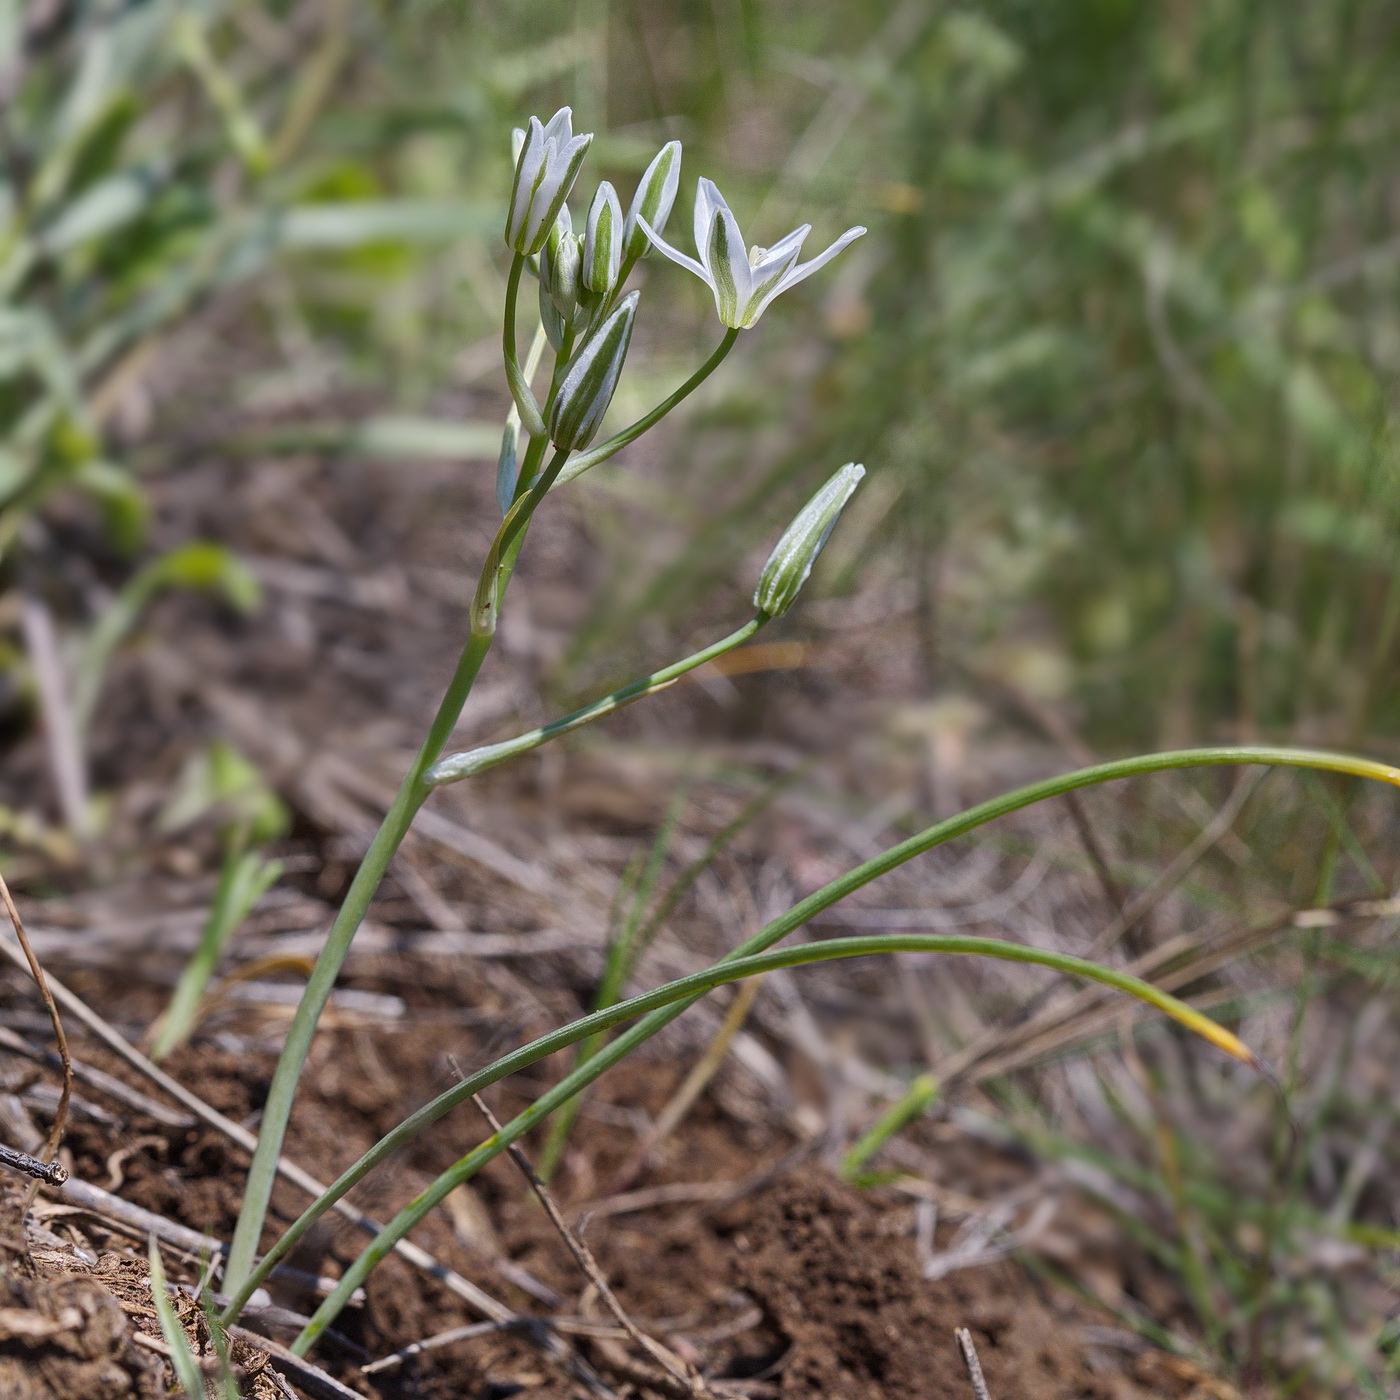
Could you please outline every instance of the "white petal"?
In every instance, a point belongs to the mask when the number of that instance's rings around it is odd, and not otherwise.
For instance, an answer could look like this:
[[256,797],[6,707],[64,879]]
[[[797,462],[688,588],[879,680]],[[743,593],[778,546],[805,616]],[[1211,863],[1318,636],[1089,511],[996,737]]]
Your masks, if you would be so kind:
[[754,325],[767,305],[777,293],[785,278],[799,256],[798,248],[790,246],[785,258],[775,263],[768,257],[751,270],[749,296],[740,308],[739,323],[741,327],[748,328]]
[[678,192],[682,155],[681,142],[673,140],[665,144],[649,165],[638,186],[626,218],[623,235],[624,252],[631,257],[640,257],[646,249],[645,237],[638,241],[636,234],[638,218],[646,216],[647,205],[651,207],[651,223],[664,231]]
[[810,224],[804,224],[764,251],[762,258],[753,265],[756,282],[774,265],[787,260],[794,261],[811,228]]
[[516,173],[512,189],[511,207],[507,225],[507,241],[513,245],[517,243],[524,228],[545,157],[545,144],[544,132],[537,118],[531,117],[524,144],[517,162]]
[[560,147],[567,145],[573,138],[571,108],[566,106],[556,112],[544,129],[545,137],[555,139]]
[[694,212],[694,236],[697,253],[702,263],[709,269],[708,250],[712,235],[714,221],[718,210],[727,207],[725,200],[713,181],[703,177],[698,180]]
[[794,267],[782,280],[778,291],[785,291],[811,275],[831,260],[853,241],[866,233],[866,227],[856,226],[847,231],[823,252],[806,263]]
[[546,140],[545,145],[544,168],[534,197],[529,207],[526,223],[527,242],[533,244],[544,228],[555,198],[568,173],[567,164],[559,158],[559,151],[552,140]]
[[819,255],[806,263],[795,266],[784,275],[748,309],[745,322],[746,326],[752,326],[775,297],[817,271],[857,238],[867,232],[863,226],[857,226],[849,230]]
[[702,251],[702,258],[709,267],[712,285],[721,322],[731,328],[739,326],[744,309],[752,298],[752,277],[742,233],[731,210],[726,205],[716,211],[709,247]]
[[703,264],[682,253],[671,245],[647,223],[645,219],[639,216],[638,224],[643,230],[649,240],[664,256],[693,273],[708,285],[714,287],[710,277]]

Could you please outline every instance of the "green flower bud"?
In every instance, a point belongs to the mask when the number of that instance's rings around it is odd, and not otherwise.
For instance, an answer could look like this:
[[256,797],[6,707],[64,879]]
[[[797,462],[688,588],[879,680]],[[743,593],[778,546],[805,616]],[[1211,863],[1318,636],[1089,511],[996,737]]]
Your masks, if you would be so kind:
[[623,216],[618,198],[611,182],[603,181],[599,186],[589,210],[584,241],[582,275],[584,286],[597,297],[606,296],[616,285],[620,271],[623,227]]
[[635,291],[628,295],[591,335],[575,356],[564,377],[549,413],[548,427],[551,440],[561,450],[569,451],[585,447],[594,438],[614,393],[629,348],[639,293]]
[[571,214],[565,205],[560,211],[546,243],[540,253],[539,268],[541,292],[551,299],[561,319],[566,322],[572,318],[577,306],[580,289],[581,251],[578,239],[573,235]]
[[566,329],[564,321],[560,315],[557,307],[542,284],[539,290],[539,310],[548,343],[556,354],[561,350]]
[[759,611],[773,618],[781,617],[791,606],[809,575],[843,510],[865,473],[864,465],[848,463],[832,476],[799,513],[778,542],[764,568],[754,595],[754,603]]
[[513,503],[518,476],[517,443],[517,426],[509,422],[504,430],[498,459],[495,490],[498,505],[504,517]]
[[653,160],[641,180],[626,218],[623,234],[623,251],[626,257],[635,261],[645,256],[650,250],[650,242],[638,219],[643,221],[657,233],[663,233],[677,196],[680,174],[682,150],[680,141],[671,141],[664,146]]

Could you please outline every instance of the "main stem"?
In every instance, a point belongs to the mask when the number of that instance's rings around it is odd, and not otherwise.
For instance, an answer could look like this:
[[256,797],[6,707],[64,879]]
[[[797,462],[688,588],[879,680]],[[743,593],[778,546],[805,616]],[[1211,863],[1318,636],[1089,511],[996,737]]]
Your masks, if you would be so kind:
[[523,425],[532,438],[541,438],[547,434],[538,403],[519,364],[516,340],[516,311],[520,281],[525,265],[525,256],[517,252],[513,258],[507,281],[503,322],[502,352],[509,387]]
[[262,1123],[225,1272],[225,1291],[236,1293],[251,1272],[271,1192],[292,1103],[317,1024],[361,922],[413,820],[431,790],[423,775],[439,758],[453,730],[493,640],[491,634],[473,633],[467,642],[429,730],[354,877],[301,998],[277,1064],[262,1117]]

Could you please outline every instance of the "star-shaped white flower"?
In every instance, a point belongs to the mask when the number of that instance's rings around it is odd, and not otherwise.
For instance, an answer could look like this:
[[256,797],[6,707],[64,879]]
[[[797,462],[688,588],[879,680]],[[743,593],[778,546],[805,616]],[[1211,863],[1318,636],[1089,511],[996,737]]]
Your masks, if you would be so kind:
[[721,323],[732,329],[752,327],[774,298],[818,270],[867,230],[859,225],[848,230],[822,253],[805,263],[797,262],[810,225],[802,225],[770,248],[753,247],[746,252],[743,237],[735,217],[714,182],[702,177],[698,182],[694,218],[694,232],[698,261],[669,245],[643,218],[638,221],[653,244],[668,258],[694,273],[712,289]]

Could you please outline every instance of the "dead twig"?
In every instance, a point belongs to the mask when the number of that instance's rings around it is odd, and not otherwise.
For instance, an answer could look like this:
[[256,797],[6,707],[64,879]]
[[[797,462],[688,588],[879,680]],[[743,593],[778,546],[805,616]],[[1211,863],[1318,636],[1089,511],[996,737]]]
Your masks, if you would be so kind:
[[434,1335],[413,1343],[396,1352],[388,1354],[362,1366],[360,1371],[367,1376],[391,1369],[416,1356],[457,1342],[469,1340],[518,1326],[542,1325],[535,1320],[523,1317],[515,1321],[502,1323],[491,1321],[481,1322],[458,1327]]
[[[73,1082],[73,1068],[61,1019],[43,970],[35,955],[5,879],[0,875],[0,895],[22,951],[29,971],[39,991],[50,1018],[62,1067],[62,1086],[58,1102],[45,1144],[45,1156],[50,1163],[55,1161],[66,1123]],[[33,1199],[34,1186],[30,1188],[26,1204]]]
[[978,1355],[970,1331],[966,1328],[955,1329],[955,1335],[967,1368],[976,1400],[990,1400],[990,1394],[986,1384]]
[[67,1169],[59,1162],[46,1163],[26,1153],[0,1144],[0,1163],[26,1174],[40,1181],[59,1186],[68,1179]]
[[[691,1395],[699,1400],[709,1393],[698,1375],[667,1349],[641,1331],[617,1299],[586,1243],[569,1229],[547,1188],[521,1150],[512,1144],[506,1149],[539,1200],[575,1260],[619,1325],[635,1345],[644,1352]],[[472,1099],[495,1133],[502,1132],[502,1125],[479,1094]]]

